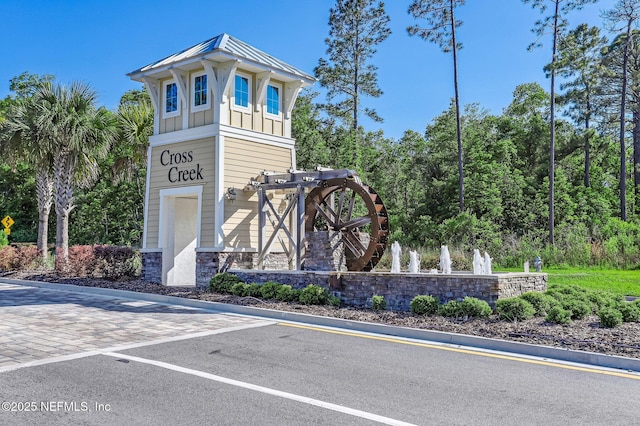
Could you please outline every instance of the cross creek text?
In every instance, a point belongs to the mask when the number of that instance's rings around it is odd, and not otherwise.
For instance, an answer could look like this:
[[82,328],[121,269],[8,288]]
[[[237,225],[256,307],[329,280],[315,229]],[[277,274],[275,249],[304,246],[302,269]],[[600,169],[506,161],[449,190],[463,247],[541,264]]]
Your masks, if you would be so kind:
[[164,150],[160,156],[160,163],[164,166],[171,166],[168,172],[168,179],[171,183],[191,181],[199,180],[203,180],[202,174],[203,170],[198,162],[194,167],[179,165],[187,165],[194,161],[193,151],[176,152],[172,152],[169,150]]

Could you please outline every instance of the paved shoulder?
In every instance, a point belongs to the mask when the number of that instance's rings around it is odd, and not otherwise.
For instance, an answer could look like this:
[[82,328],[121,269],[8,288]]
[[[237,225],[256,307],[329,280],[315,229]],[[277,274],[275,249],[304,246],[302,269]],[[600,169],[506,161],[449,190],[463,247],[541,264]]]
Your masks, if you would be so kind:
[[10,284],[0,283],[0,368],[56,357],[119,346],[186,337],[242,327],[263,325],[271,322],[253,318],[217,313],[197,308],[121,298],[53,290]]

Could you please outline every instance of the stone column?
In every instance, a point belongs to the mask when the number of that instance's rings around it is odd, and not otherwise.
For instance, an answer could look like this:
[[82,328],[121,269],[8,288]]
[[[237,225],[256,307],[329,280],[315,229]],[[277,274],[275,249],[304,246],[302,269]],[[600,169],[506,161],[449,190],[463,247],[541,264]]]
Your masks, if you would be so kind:
[[340,231],[318,231],[312,232],[306,234],[306,248],[303,269],[310,271],[347,271],[345,259],[345,251]]

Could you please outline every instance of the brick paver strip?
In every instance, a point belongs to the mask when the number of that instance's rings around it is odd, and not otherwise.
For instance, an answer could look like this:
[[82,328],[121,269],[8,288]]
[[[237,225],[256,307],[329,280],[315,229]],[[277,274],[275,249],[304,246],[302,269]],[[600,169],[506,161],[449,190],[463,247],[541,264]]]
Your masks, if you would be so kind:
[[122,345],[131,344],[194,333],[262,322],[264,320],[212,312],[196,308],[135,301],[118,298],[43,289],[17,285],[0,283],[0,367],[4,367],[37,360]]

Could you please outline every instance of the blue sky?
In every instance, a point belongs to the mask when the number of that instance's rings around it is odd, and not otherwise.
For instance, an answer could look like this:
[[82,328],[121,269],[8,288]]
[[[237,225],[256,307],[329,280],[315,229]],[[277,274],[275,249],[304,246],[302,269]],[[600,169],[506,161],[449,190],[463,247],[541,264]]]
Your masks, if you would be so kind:
[[[233,36],[311,74],[319,59],[326,56],[325,39],[328,35],[329,8],[335,4],[334,0],[204,0],[178,1],[155,0],[0,0],[2,46],[0,52],[0,99],[8,95],[9,79],[25,71],[41,74],[53,74],[63,83],[80,80],[90,83],[99,93],[101,105],[115,110],[122,93],[141,86],[129,80],[126,73],[224,32]],[[519,0],[469,0],[457,13],[464,24],[457,32],[463,47],[458,56],[461,104],[477,103],[497,115],[511,102],[512,92],[518,84],[536,81],[549,88],[541,68],[550,60],[550,38],[543,39],[544,47],[529,53],[526,48],[535,38],[530,30],[541,14]],[[362,120],[366,130],[383,129],[387,137],[400,138],[405,130],[423,132],[427,124],[448,107],[453,91],[451,55],[442,53],[437,46],[407,35],[406,27],[417,22],[406,13],[410,0],[386,0],[386,10],[391,19],[392,34],[379,48],[373,60],[378,67],[379,84],[384,93],[379,99],[364,98],[366,106],[373,107],[384,120],[383,125]],[[601,0],[569,16],[571,28],[583,22],[601,26],[600,12],[613,6],[615,0]]]

